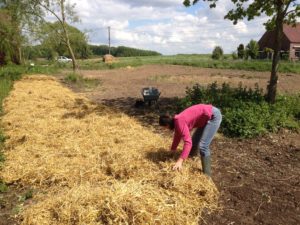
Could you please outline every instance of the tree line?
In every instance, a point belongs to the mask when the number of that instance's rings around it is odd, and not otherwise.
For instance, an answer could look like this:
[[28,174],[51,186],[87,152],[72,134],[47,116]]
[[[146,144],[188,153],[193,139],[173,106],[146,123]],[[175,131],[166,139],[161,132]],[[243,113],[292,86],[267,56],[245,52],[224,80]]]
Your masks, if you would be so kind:
[[[38,58],[44,58],[50,60],[55,60],[59,56],[63,56],[70,57],[69,53],[65,46],[62,43],[53,41],[54,36],[48,36],[41,44],[35,45],[25,46],[23,50],[24,58],[28,60],[34,60]],[[80,31],[77,30],[77,32],[72,34],[70,38],[71,46],[74,46],[74,54],[77,59],[87,59],[93,56],[99,56],[101,57],[109,53],[109,47],[106,45],[89,45],[85,39],[85,35],[82,33],[76,33]],[[133,48],[124,46],[120,46],[118,47],[111,47],[110,52],[112,56],[119,57],[124,57],[147,56],[157,56],[162,55],[155,51],[146,50]]]
[[[111,47],[110,50],[111,55],[115,56],[116,57],[123,57],[142,56],[158,56],[162,54],[155,51],[138,49],[124,46],[120,46],[118,47]],[[89,46],[91,50],[93,55],[104,56],[102,55],[108,54],[109,50],[109,47],[106,45],[91,45]]]
[[[240,44],[237,48],[237,51],[235,51],[232,53],[232,57],[234,60],[237,59],[246,59],[244,60],[253,59],[257,59],[259,56],[259,45],[257,41],[253,40],[251,40],[245,47],[244,44]],[[223,58],[223,48],[220,46],[216,46],[213,50],[212,54],[212,58],[218,60]]]

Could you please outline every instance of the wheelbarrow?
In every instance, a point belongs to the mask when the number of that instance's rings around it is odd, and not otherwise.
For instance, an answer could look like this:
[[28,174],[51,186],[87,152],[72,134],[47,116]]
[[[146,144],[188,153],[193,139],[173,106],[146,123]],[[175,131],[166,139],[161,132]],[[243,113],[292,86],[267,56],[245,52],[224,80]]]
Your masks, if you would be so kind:
[[142,88],[141,93],[143,97],[145,105],[146,103],[147,105],[147,102],[150,107],[152,103],[157,103],[158,100],[161,93],[157,88],[151,87],[145,87],[147,88]]

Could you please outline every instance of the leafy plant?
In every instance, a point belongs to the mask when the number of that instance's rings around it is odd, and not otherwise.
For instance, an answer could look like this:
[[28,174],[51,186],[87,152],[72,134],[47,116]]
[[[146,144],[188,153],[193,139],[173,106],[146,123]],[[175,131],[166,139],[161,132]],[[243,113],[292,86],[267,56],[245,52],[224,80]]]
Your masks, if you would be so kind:
[[0,180],[0,193],[3,193],[8,191],[8,189],[7,185]]
[[28,190],[23,194],[19,196],[19,202],[25,202],[27,200],[32,198],[33,196],[33,191],[34,190],[30,189]]
[[251,40],[247,46],[246,47],[246,58],[250,57],[252,59],[256,59],[258,57],[259,51],[259,47],[258,42],[254,41],[256,40]]
[[275,104],[269,104],[265,101],[265,97],[262,90],[256,85],[254,89],[243,87],[240,83],[240,87],[234,88],[230,87],[229,84],[224,83],[222,86],[218,86],[217,83],[213,83],[204,88],[198,84],[195,85],[191,88],[187,88],[186,93],[186,97],[180,100],[178,104],[178,112],[192,105],[202,103],[211,104],[221,109],[223,116],[223,120],[221,126],[221,130],[225,135],[233,137],[243,137],[248,138],[257,136],[269,132],[275,132],[282,128],[297,130],[300,128],[300,124],[299,120],[300,116],[300,95],[290,96],[280,96]]

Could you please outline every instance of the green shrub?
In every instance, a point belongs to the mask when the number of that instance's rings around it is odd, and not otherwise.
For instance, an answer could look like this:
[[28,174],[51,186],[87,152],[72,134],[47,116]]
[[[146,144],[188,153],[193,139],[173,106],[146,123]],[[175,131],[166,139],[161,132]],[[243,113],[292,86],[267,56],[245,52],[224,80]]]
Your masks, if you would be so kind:
[[240,44],[237,49],[237,54],[239,59],[244,59],[245,55],[245,48],[243,44]]
[[21,67],[16,66],[12,66],[10,67],[0,67],[0,79],[4,79],[14,81],[20,79],[23,73],[24,73],[24,69]]
[[70,73],[65,77],[65,81],[68,81],[74,83],[81,81],[83,78],[82,76],[76,73]]
[[191,88],[187,88],[186,93],[186,97],[180,100],[178,104],[178,112],[192,105],[202,103],[211,104],[221,109],[223,115],[223,119],[221,127],[221,131],[227,136],[234,137],[254,137],[269,132],[275,132],[282,128],[297,130],[300,128],[300,124],[299,120],[300,116],[300,95],[290,96],[279,96],[275,104],[271,105],[266,102],[262,90],[256,85],[254,89],[242,87],[242,84],[237,88],[233,88],[225,83],[220,87],[215,82],[207,87],[201,87],[198,83]]
[[0,180],[0,193],[3,193],[8,191],[8,186]]
[[237,53],[236,52],[232,52],[232,54],[231,55],[233,60],[237,60],[239,58]]
[[231,107],[229,108],[239,107],[242,101],[243,103],[250,102],[254,102],[258,103],[264,101],[263,90],[259,88],[257,84],[256,84],[254,89],[244,87],[240,84],[238,88],[232,88],[229,84],[223,83],[220,88],[215,82],[205,87],[195,84],[192,88],[187,88],[186,93],[186,97],[178,104],[182,108],[188,107],[190,104],[206,103],[210,103],[214,105],[218,106],[222,108],[226,108]]
[[223,50],[220,46],[216,46],[213,51],[212,56],[212,58],[218,60],[222,58],[223,54]]

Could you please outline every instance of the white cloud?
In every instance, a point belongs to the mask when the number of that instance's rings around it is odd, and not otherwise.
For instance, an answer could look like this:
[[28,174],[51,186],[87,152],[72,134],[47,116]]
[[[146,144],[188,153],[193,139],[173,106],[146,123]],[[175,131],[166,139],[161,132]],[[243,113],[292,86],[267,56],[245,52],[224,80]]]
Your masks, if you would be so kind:
[[182,4],[182,1],[180,0],[150,0],[152,1],[146,0],[129,0],[131,1],[125,0],[117,0],[117,2],[128,4],[134,7],[146,6],[159,7],[174,7],[174,5],[178,5],[177,6]]
[[110,0],[69,0],[76,4],[76,10],[81,20],[81,24],[74,24],[80,29],[89,31],[90,42],[96,44],[107,44],[107,26],[111,26],[111,32],[112,44],[115,46],[124,45],[139,48],[155,50],[165,54],[190,53],[209,53],[217,45],[222,46],[227,53],[233,52],[240,43],[247,44],[252,39],[257,39],[263,34],[264,30],[262,23],[266,20],[260,18],[252,22],[242,21],[234,26],[231,21],[224,20],[224,16],[232,7],[231,0],[219,0],[215,9],[210,9],[207,3],[202,2],[193,8],[186,9],[182,4],[182,0]]

